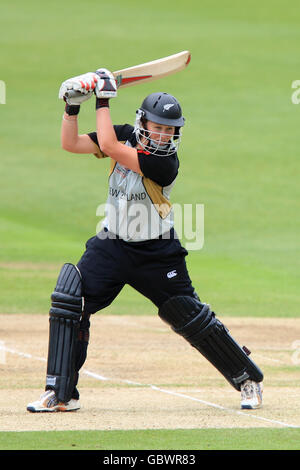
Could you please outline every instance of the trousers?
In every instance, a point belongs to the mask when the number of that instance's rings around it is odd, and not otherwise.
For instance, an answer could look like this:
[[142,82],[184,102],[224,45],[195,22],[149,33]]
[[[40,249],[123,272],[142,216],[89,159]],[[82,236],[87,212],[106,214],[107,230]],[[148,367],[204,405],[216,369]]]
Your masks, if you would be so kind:
[[115,236],[104,230],[87,241],[85,251],[77,264],[82,276],[82,282],[84,301],[84,312],[90,315],[110,305],[126,284],[130,286],[147,298],[159,308],[168,298],[177,295],[193,295],[194,289],[186,265],[185,258],[188,254],[187,250],[183,247],[178,239],[174,230],[172,228],[168,238],[163,238],[138,242],[127,242]]
[[76,377],[73,398],[79,399],[79,393],[77,387],[79,376],[79,371],[86,359],[89,339],[90,316],[100,310],[110,305],[126,284],[130,286],[147,298],[159,309],[162,304],[171,297],[179,295],[197,296],[188,273],[185,258],[188,253],[177,238],[173,228],[167,238],[162,238],[140,242],[126,242],[104,230],[87,241],[85,251],[77,264],[82,277],[82,292],[84,299],[84,307],[76,353]]

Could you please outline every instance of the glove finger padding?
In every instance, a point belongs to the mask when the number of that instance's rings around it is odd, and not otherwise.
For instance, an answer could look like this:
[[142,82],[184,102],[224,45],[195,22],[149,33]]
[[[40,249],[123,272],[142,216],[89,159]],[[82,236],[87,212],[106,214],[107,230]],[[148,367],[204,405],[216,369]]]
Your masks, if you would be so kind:
[[[63,99],[70,105],[79,105],[85,101],[91,98],[95,88],[98,80],[98,76],[93,72],[89,72],[69,79],[63,82],[60,88],[59,93],[59,99]],[[73,91],[77,93],[69,93]]]

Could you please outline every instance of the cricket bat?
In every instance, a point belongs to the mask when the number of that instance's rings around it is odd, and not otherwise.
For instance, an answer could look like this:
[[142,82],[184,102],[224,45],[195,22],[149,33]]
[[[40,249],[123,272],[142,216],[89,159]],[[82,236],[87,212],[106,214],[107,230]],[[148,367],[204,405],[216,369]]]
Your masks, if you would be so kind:
[[[118,88],[123,88],[156,80],[185,69],[190,62],[191,58],[191,53],[188,51],[184,51],[159,59],[134,66],[113,72],[113,74],[116,80]],[[65,94],[69,97],[76,96],[79,92],[72,90]]]

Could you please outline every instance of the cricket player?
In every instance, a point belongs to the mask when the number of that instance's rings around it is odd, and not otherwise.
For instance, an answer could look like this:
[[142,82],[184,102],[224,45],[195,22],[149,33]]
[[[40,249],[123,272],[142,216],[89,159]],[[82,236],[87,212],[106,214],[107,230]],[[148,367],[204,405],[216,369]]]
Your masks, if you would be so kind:
[[[163,92],[153,93],[146,97],[136,113],[135,125],[112,125],[110,110],[110,100],[117,97],[117,87],[113,74],[106,69],[99,69],[94,73],[90,72],[67,80],[61,85],[59,96],[66,101],[61,133],[62,147],[69,152],[80,154],[93,154],[100,159],[108,156],[111,160],[105,219],[101,231],[87,241],[85,250],[77,265],[66,263],[61,270],[52,296],[49,317],[49,337],[47,369],[45,391],[37,401],[28,404],[27,411],[34,412],[73,411],[80,409],[78,385],[79,372],[86,359],[89,339],[90,316],[111,304],[127,283],[147,298],[157,307],[159,317],[171,327],[174,332],[182,336],[208,360],[241,395],[241,409],[256,409],[262,405],[262,372],[249,356],[250,352],[238,344],[208,305],[200,300],[190,279],[185,260],[188,252],[181,244],[175,233],[170,194],[178,176],[179,162],[177,153],[185,120],[179,103],[174,96]],[[93,95],[96,99],[96,131],[78,136],[77,120],[81,105]],[[80,96],[68,97],[70,90],[80,91]]]

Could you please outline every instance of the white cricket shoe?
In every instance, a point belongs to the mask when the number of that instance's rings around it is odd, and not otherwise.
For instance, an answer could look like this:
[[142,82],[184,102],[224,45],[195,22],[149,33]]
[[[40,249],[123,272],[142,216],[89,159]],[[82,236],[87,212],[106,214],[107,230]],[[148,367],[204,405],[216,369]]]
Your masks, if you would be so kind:
[[73,399],[66,403],[59,402],[53,390],[48,390],[40,396],[40,399],[27,405],[27,411],[34,412],[56,412],[61,411],[59,412],[74,411],[80,409],[80,405],[79,400]]
[[262,395],[263,387],[262,383],[257,383],[251,380],[247,380],[241,384],[241,409],[259,409],[262,405]]

